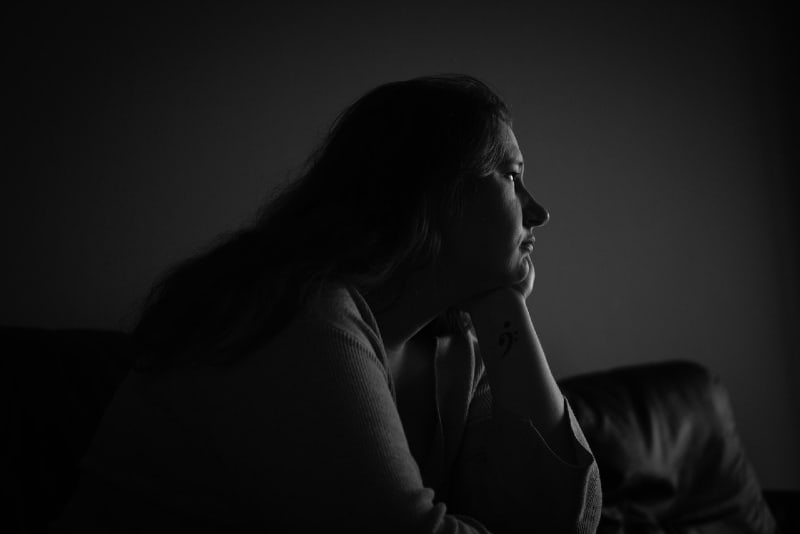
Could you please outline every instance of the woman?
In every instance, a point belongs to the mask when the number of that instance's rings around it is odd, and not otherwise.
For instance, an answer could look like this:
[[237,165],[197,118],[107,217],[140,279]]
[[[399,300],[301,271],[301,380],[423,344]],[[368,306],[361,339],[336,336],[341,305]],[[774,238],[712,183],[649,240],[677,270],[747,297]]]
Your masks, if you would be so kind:
[[579,427],[549,369],[524,301],[533,288],[533,229],[546,223],[548,215],[523,186],[523,161],[506,105],[484,83],[467,76],[438,76],[386,84],[366,94],[338,118],[321,148],[311,157],[303,176],[273,200],[250,226],[174,270],[154,290],[133,335],[142,357],[119,389],[84,460],[81,484],[57,528],[67,531],[242,531],[309,532],[324,529],[345,532],[592,532],[599,521],[600,489],[597,467]]

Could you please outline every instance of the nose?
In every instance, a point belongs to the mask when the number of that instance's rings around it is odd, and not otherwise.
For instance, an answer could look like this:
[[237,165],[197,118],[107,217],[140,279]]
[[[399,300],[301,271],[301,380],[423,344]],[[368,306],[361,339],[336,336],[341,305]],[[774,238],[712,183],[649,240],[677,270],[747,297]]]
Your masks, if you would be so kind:
[[523,223],[526,228],[533,228],[542,226],[546,224],[550,217],[548,211],[534,199],[526,189],[523,189],[523,193],[521,197],[522,203],[523,219]]

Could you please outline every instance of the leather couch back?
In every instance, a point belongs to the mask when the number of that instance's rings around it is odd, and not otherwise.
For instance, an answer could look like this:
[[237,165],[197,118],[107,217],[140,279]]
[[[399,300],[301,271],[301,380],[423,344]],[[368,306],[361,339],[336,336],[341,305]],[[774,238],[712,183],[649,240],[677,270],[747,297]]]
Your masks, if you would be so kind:
[[698,364],[686,361],[672,361],[616,369],[573,377],[560,382],[562,389],[570,401],[596,457],[601,475],[604,504],[600,532],[772,533],[777,528],[762,495],[761,487],[739,439],[728,395],[720,380]]

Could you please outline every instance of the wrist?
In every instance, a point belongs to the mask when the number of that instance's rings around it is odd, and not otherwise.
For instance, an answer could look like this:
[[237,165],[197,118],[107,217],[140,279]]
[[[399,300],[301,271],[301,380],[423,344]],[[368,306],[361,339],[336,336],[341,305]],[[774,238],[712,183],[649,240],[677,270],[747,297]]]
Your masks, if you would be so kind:
[[512,318],[522,316],[528,317],[528,311],[525,297],[516,289],[509,287],[504,287],[489,292],[472,301],[464,309],[470,314],[473,324],[477,327],[507,321]]

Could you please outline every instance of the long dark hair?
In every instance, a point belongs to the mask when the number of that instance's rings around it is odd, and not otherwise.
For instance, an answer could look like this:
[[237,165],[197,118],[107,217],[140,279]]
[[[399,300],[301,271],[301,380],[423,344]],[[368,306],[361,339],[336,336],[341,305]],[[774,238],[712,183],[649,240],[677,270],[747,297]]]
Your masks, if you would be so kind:
[[273,337],[329,283],[349,284],[365,293],[435,260],[440,249],[443,221],[460,214],[462,196],[474,181],[491,173],[504,157],[499,126],[512,120],[506,104],[486,84],[468,75],[441,75],[390,83],[375,88],[350,106],[336,119],[323,143],[308,160],[302,174],[261,210],[254,222],[203,253],[176,266],[152,288],[132,336],[142,355],[137,368],[151,370],[194,362],[232,362]]

